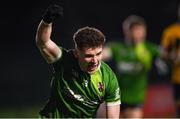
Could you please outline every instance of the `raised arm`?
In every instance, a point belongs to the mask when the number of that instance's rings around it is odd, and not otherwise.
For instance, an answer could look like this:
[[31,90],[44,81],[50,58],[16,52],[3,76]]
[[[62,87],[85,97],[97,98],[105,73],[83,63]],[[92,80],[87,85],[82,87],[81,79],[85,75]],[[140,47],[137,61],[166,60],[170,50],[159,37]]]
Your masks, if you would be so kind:
[[59,59],[61,57],[62,53],[62,52],[58,46],[52,41],[50,37],[51,37],[52,27],[52,23],[60,16],[62,16],[62,8],[56,5],[52,5],[48,7],[48,8],[43,16],[43,17],[38,27],[36,35],[36,42],[37,46],[39,49],[42,55],[48,63],[52,63]]

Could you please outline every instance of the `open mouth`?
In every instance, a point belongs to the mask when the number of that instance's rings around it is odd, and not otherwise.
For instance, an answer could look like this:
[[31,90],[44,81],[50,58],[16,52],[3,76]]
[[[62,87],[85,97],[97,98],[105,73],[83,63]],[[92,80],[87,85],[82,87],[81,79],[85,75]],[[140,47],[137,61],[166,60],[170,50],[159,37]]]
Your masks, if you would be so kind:
[[98,65],[99,63],[95,64],[91,64],[88,66],[88,70],[91,72],[97,69],[98,67]]

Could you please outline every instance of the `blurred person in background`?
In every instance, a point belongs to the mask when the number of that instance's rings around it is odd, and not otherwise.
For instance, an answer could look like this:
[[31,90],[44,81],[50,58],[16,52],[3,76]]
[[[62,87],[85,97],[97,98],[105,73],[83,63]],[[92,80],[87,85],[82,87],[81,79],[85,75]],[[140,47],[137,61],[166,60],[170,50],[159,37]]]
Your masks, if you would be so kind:
[[173,91],[175,103],[176,111],[176,117],[180,118],[180,5],[179,3],[178,10],[178,21],[174,23],[173,23],[166,27],[163,31],[161,42],[162,47],[163,51],[163,57],[169,65],[171,77],[171,79],[173,87]]
[[124,21],[122,26],[123,30],[124,36],[123,42],[119,41],[112,41],[106,44],[106,46],[104,49],[103,55],[103,59],[106,61],[112,60],[115,64],[115,72],[118,78],[119,83],[121,90],[121,103],[122,101],[121,108],[121,117],[135,118],[139,118],[143,117],[143,106],[144,104],[147,85],[148,74],[152,66],[153,60],[158,57],[160,56],[160,51],[158,46],[152,43],[146,41],[147,30],[147,26],[145,20],[141,16],[133,15],[129,15]]
[[53,23],[58,17],[62,17],[63,12],[61,7],[57,5],[50,5],[47,9],[43,16],[41,21],[38,27],[36,35],[36,42],[39,49],[42,55],[49,65],[53,66],[53,74],[51,86],[51,95],[47,103],[44,108],[40,112],[40,117],[53,118],[92,118],[96,116],[96,113],[101,103],[104,101],[106,102],[107,110],[106,114],[108,118],[119,118],[120,106],[120,90],[116,76],[114,73],[106,63],[102,61],[102,54],[103,46],[105,41],[105,37],[103,33],[97,29],[92,27],[85,27],[81,28],[74,34],[73,39],[75,48],[73,49],[67,50],[62,47],[58,46],[51,38],[52,29]]

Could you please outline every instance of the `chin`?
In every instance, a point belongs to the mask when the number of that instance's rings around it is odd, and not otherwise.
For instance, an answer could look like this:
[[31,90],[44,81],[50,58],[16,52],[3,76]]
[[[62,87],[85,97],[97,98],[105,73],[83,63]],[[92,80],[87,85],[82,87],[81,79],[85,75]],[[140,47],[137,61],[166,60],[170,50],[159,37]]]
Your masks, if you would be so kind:
[[88,71],[89,74],[92,74],[96,72],[97,71],[97,67],[96,69],[92,71]]
[[90,75],[91,74],[95,73],[98,69],[100,65],[99,64],[94,67],[87,69],[87,71]]

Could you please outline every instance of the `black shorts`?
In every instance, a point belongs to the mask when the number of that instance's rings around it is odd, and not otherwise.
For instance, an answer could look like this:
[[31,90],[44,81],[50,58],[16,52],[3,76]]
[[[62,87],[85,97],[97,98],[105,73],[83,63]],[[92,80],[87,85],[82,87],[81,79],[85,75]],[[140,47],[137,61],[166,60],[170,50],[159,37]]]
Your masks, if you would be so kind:
[[173,84],[173,89],[174,99],[176,100],[180,100],[180,84]]
[[120,111],[123,111],[128,108],[143,108],[143,104],[142,103],[130,104],[125,103],[121,103],[120,109],[122,110]]

